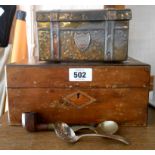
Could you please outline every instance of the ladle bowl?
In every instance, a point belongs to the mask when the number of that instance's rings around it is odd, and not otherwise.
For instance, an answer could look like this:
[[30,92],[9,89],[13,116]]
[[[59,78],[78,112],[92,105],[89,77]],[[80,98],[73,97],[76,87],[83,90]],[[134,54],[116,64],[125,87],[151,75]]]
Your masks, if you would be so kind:
[[80,139],[84,137],[101,137],[115,140],[119,141],[125,144],[129,144],[129,142],[123,137],[117,135],[105,134],[84,134],[79,136],[75,134],[74,130],[65,123],[61,122],[56,123],[54,125],[54,129],[57,136],[62,139],[68,142],[74,143],[78,141]]

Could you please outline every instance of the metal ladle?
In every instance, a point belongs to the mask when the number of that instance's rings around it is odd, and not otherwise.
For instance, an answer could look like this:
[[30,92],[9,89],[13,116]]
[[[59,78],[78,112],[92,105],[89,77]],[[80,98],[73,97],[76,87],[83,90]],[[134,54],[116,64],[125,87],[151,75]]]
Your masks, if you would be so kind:
[[54,125],[54,129],[57,136],[66,141],[69,142],[73,143],[78,141],[80,138],[87,137],[101,137],[115,140],[119,141],[125,144],[129,144],[129,143],[126,139],[122,137],[117,135],[105,134],[84,134],[79,136],[78,137],[75,133],[73,129],[69,127],[66,123],[61,122],[59,123],[55,123]]
[[102,133],[111,134],[113,134],[117,132],[119,128],[117,123],[114,121],[105,121],[100,123],[96,126],[98,127],[88,126],[72,126],[72,128],[74,131],[75,132],[82,129],[91,129],[89,130],[96,132],[94,133],[98,133],[98,131]]
[[95,128],[98,130],[99,130],[104,133],[109,134],[113,134],[117,132],[119,128],[117,123],[114,121],[105,121],[100,123],[99,123],[97,127]]

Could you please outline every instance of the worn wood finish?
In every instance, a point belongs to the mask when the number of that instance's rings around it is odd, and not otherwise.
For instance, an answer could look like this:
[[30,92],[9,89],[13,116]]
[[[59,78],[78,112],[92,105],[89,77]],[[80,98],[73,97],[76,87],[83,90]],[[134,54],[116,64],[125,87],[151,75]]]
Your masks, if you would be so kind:
[[125,5],[104,5],[104,8],[107,9],[125,9]]
[[[150,66],[145,64],[138,63],[132,62],[133,63],[127,62],[129,63],[120,63],[122,64],[116,63],[97,63],[91,64],[87,63],[77,64],[76,63],[72,64],[59,63],[57,64],[53,63],[49,64],[33,65],[17,65],[13,64],[7,66],[7,79],[8,87],[11,88],[47,88],[51,87],[58,88],[75,88],[73,87],[82,88],[118,88],[131,87],[135,88],[142,87],[148,87],[150,84]],[[70,82],[69,79],[69,68],[80,68],[78,67],[87,68],[92,68],[93,70],[93,81],[91,82]]]
[[7,114],[6,114],[0,119],[0,123],[2,123],[2,126],[0,126],[0,149],[13,150],[26,150],[24,149],[31,150],[155,150],[155,136],[154,138],[155,132],[155,109],[149,109],[148,126],[146,127],[120,127],[118,133],[119,134],[125,137],[130,141],[130,145],[125,145],[116,141],[104,139],[102,138],[86,137],[82,139],[78,142],[74,144],[70,144],[65,142],[55,136],[54,132],[37,132],[31,133],[26,131],[26,130],[19,126],[8,126]]
[[[107,64],[99,63],[89,64],[91,63],[75,64],[77,63],[67,64],[62,63],[56,64],[52,63],[52,64],[17,65],[13,64],[7,66],[8,91],[9,101],[9,108],[10,124],[16,125],[21,123],[21,112],[32,111],[40,113],[43,121],[47,122],[64,121],[71,124],[81,124],[98,123],[104,120],[114,120],[123,125],[142,126],[147,124],[147,111],[148,97],[150,86],[150,66],[133,60],[128,60],[127,62],[121,63],[113,63]],[[93,68],[93,78],[92,82],[69,82],[69,68]]]
[[[117,89],[79,89],[97,100],[95,102],[89,105],[85,105],[81,108],[75,104],[63,103],[60,99],[78,90],[74,89],[46,89],[42,88],[30,89],[29,88],[25,89],[20,89],[8,89],[9,99],[9,108],[11,124],[20,124],[21,120],[21,113],[24,112],[31,111],[37,112],[41,115],[43,120],[46,120],[46,122],[54,122],[58,120],[66,122],[72,124],[81,124],[94,123],[98,123],[105,120],[114,120],[119,123],[125,125],[146,125],[147,119],[147,106],[148,90],[144,88],[137,88],[129,89],[131,88]],[[82,104],[85,104],[84,99],[81,100]]]
[[155,76],[153,74],[150,79],[150,91],[152,91],[154,87]]

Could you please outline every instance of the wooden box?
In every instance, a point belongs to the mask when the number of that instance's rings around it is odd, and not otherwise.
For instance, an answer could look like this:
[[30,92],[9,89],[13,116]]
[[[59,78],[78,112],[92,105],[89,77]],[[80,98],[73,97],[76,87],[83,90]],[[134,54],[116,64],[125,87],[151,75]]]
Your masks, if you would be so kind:
[[111,9],[106,9],[104,10],[77,10],[71,11],[67,10],[55,11],[37,11],[36,15],[38,34],[38,40],[39,54],[40,60],[53,61],[114,61],[122,61],[127,59],[128,49],[128,39],[129,21],[132,15],[130,9],[123,9],[119,10]]
[[[145,126],[147,123],[147,112],[150,81],[150,66],[135,60],[131,59],[121,63],[83,63],[79,64],[75,63],[49,63],[27,64],[9,64],[6,69],[7,73],[8,100],[9,102],[9,117],[11,125],[21,125],[21,113],[31,111],[38,112],[44,122],[50,122],[63,121],[72,124],[81,124],[98,123],[105,120],[113,120],[117,122],[121,125],[136,126]],[[86,80],[81,78],[79,72],[88,74],[88,70],[92,70],[92,77]],[[79,79],[76,81],[77,74]],[[73,70],[75,72],[69,72]]]

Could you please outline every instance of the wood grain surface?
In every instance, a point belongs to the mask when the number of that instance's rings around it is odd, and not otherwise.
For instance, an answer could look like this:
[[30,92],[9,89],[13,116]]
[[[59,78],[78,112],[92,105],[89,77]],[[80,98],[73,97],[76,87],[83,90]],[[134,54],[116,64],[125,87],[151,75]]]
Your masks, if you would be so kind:
[[[148,98],[150,86],[150,66],[135,60],[128,60],[127,62],[119,63],[80,63],[82,64],[74,63],[54,63],[30,64],[32,65],[24,64],[11,64],[7,66],[7,84],[8,88],[9,110],[10,125],[19,125],[21,122],[21,116],[22,112],[38,112],[44,122],[50,122],[63,121],[70,124],[83,124],[98,123],[105,120],[116,120],[120,125],[142,126],[147,124],[147,114]],[[93,80],[90,82],[75,82],[69,81],[69,68],[92,68],[92,72]]]
[[[7,66],[7,84],[9,88],[47,88],[51,87],[58,88],[71,88],[75,87],[82,88],[111,88],[144,87],[148,87],[150,83],[150,66],[145,64],[138,65],[136,64],[121,64],[117,63],[107,64],[106,65],[101,63],[95,64],[86,64],[80,65],[76,63],[72,64],[65,64],[61,63],[59,64],[55,64],[51,63],[51,64],[29,65],[16,65],[12,64]],[[69,68],[92,68],[93,70],[93,80],[90,82],[70,82],[69,79]]]
[[125,137],[130,141],[130,145],[125,145],[119,142],[118,142],[111,140],[100,138],[84,138],[82,139],[78,142],[74,144],[69,144],[56,137],[55,133],[53,132],[40,132],[30,133],[26,131],[26,130],[19,126],[8,126],[7,114],[4,115],[0,120],[2,124],[2,126],[0,126],[0,149],[12,150],[21,150],[25,149],[32,150],[64,150],[146,150],[155,149],[155,109],[150,108],[149,111],[149,119],[148,126],[146,127],[120,127],[120,128],[117,134],[119,134]]
[[[140,125],[146,125],[147,121],[148,90],[144,88],[135,88],[129,89],[131,88],[117,89],[81,89],[79,90],[86,93],[97,100],[93,103],[84,105],[87,100],[79,98],[75,98],[73,103],[66,103],[60,100],[69,94],[73,93],[78,91],[78,89],[62,89],[54,88],[56,89],[39,88],[33,89],[29,88],[23,89],[24,88],[18,89],[14,89],[8,88],[9,102],[9,110],[10,124],[15,125],[19,125],[21,122],[21,116],[22,112],[38,112],[42,120],[46,122],[50,122],[63,121],[72,124],[84,124],[97,123],[101,122],[105,120],[114,120],[122,125],[133,125],[131,126]],[[84,106],[79,105],[78,100]]]

